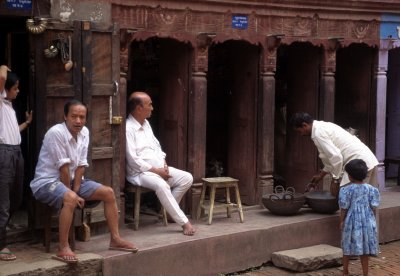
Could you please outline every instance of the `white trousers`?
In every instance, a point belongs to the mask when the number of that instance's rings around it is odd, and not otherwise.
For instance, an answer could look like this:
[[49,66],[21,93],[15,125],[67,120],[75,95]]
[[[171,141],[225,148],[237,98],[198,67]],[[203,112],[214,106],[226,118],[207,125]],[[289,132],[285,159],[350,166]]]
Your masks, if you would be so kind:
[[191,186],[193,182],[193,176],[189,173],[172,167],[168,167],[169,173],[172,177],[166,181],[158,175],[150,172],[140,173],[140,186],[154,190],[159,200],[168,213],[175,222],[181,226],[187,223],[188,219],[184,213],[180,208],[179,203],[186,192]]

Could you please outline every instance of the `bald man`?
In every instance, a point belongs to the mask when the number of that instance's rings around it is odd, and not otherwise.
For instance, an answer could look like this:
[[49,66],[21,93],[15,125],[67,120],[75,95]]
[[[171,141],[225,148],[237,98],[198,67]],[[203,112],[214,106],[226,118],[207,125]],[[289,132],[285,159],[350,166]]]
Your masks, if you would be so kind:
[[173,220],[182,227],[184,235],[194,235],[195,229],[179,206],[179,203],[186,192],[191,186],[193,182],[193,178],[190,173],[168,166],[165,160],[166,155],[162,150],[159,142],[154,135],[151,127],[147,119],[151,116],[153,108],[150,96],[144,92],[133,92],[129,98],[128,105],[129,115],[126,124],[126,177],[129,183],[154,190],[161,203]]

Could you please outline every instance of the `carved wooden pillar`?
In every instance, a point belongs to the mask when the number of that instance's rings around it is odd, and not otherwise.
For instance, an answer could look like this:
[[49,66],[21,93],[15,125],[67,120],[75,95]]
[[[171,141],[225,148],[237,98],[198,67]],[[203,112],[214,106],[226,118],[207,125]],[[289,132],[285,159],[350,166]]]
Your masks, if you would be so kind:
[[335,81],[336,59],[336,51],[339,45],[339,41],[336,39],[330,39],[326,44],[324,48],[323,63],[322,61],[321,72],[322,73],[321,80],[321,97],[322,101],[319,109],[320,115],[323,120],[332,122],[334,121],[335,99]]
[[375,67],[373,79],[373,91],[375,94],[376,103],[375,107],[376,111],[375,144],[375,154],[379,162],[378,173],[379,189],[384,191],[385,185],[385,169],[384,165],[385,153],[386,129],[386,109],[387,87],[388,54],[388,52],[392,45],[391,40],[381,40],[381,44],[379,50],[375,63]]
[[261,200],[263,195],[273,192],[274,153],[274,128],[275,106],[275,74],[276,68],[277,48],[280,44],[281,38],[277,36],[271,36],[266,39],[261,58],[260,81],[260,90],[258,102],[259,102],[258,145],[257,157],[258,163],[258,190],[259,202],[261,205]]
[[191,210],[192,218],[195,218],[201,190],[201,178],[205,176],[206,150],[206,135],[207,101],[207,84],[208,54],[208,50],[211,40],[206,34],[200,34],[197,38],[197,44],[194,50],[193,49],[192,61],[193,66],[190,86],[189,105],[188,132],[188,171],[192,173],[194,179],[194,183],[192,188],[191,205]]

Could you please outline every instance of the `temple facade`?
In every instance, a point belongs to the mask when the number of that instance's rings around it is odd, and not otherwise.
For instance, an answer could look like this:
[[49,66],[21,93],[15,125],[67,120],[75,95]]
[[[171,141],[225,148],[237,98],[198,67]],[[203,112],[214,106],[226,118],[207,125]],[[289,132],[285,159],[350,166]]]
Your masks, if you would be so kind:
[[[397,176],[397,168],[385,169],[384,162],[388,156],[399,156],[400,84],[397,76],[400,70],[399,38],[400,34],[400,3],[388,0],[373,1],[263,0],[150,1],[146,0],[82,1],[23,1],[19,8],[12,0],[0,3],[0,28],[2,39],[7,44],[1,45],[2,63],[7,64],[26,80],[26,92],[21,94],[17,110],[20,114],[27,106],[35,110],[34,126],[25,137],[25,150],[29,157],[27,178],[31,177],[44,133],[48,127],[62,119],[62,106],[66,99],[74,97],[88,103],[90,111],[88,125],[92,132],[89,176],[114,187],[123,211],[125,206],[125,142],[124,127],[127,98],[132,91],[146,91],[152,97],[155,109],[150,120],[167,156],[168,164],[192,172],[196,183],[183,202],[187,212],[195,214],[200,193],[201,177],[225,175],[239,179],[242,202],[247,205],[259,205],[262,195],[272,192],[275,183],[284,183],[302,193],[311,176],[322,167],[312,140],[296,135],[287,123],[292,113],[306,111],[319,120],[331,121],[344,127],[356,129],[358,137],[371,148],[378,158],[380,188],[384,190],[386,178]],[[55,57],[48,56],[51,46],[64,51]],[[13,45],[26,44],[22,51]],[[67,71],[69,60],[73,66]]]

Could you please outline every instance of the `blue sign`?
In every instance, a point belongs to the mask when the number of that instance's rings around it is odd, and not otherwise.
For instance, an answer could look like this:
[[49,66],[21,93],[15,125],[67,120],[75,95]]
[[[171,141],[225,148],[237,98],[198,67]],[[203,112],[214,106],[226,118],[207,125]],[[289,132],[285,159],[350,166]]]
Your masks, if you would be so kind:
[[232,28],[235,29],[247,29],[248,27],[248,16],[246,15],[232,15]]
[[383,14],[381,17],[380,32],[380,38],[383,39],[391,38],[395,39],[399,39],[400,37],[400,16],[396,15]]
[[32,8],[32,0],[6,0],[7,4],[7,8],[12,9],[27,10],[31,10]]

